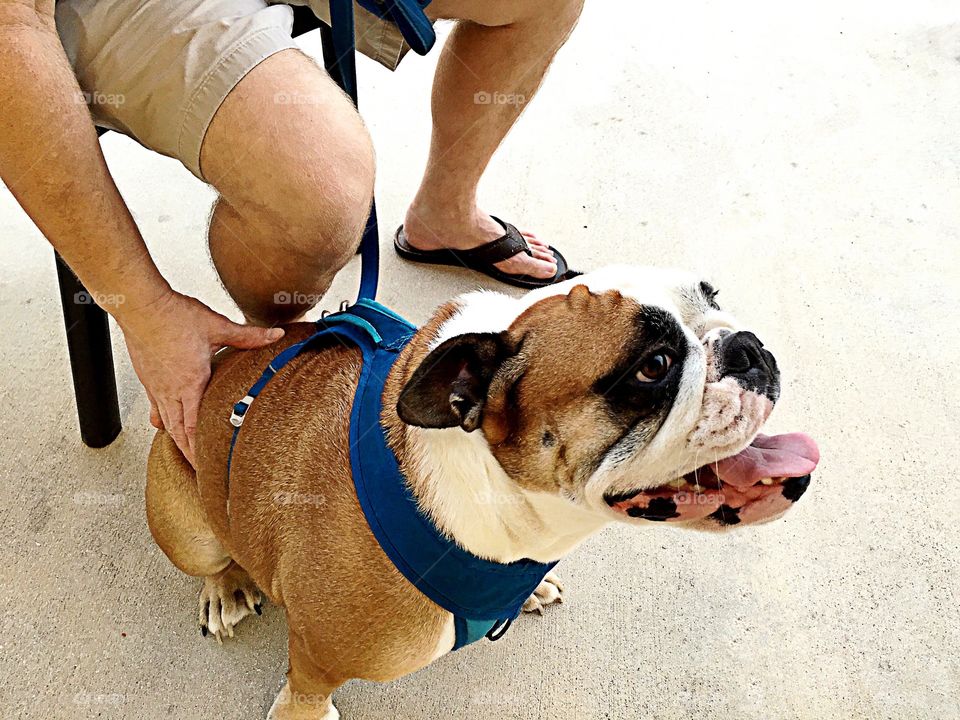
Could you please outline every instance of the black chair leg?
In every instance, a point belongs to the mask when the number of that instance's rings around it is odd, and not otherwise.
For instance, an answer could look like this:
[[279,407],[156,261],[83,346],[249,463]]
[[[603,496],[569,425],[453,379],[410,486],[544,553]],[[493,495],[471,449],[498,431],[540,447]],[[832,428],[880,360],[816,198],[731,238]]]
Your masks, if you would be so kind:
[[56,264],[81,435],[83,441],[88,447],[99,448],[107,446],[117,437],[122,427],[120,417],[117,390],[107,314],[94,303],[90,295],[61,257],[56,253]]

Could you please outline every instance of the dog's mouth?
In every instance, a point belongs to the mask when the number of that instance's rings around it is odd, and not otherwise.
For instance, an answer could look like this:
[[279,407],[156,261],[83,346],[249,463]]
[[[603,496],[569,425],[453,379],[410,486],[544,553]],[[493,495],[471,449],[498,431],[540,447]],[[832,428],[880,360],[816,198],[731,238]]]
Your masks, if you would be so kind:
[[604,499],[608,506],[633,518],[655,521],[687,522],[710,518],[722,525],[759,522],[779,516],[801,497],[809,485],[811,473],[819,463],[819,450],[812,438],[800,433],[772,436],[759,435],[747,448],[735,455],[703,466],[674,481],[655,488],[605,495]]

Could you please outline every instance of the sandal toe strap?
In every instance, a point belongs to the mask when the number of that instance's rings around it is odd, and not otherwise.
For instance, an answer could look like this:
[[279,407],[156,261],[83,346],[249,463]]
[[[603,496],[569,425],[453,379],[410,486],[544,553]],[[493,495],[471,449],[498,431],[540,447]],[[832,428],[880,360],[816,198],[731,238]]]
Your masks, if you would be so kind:
[[503,227],[505,232],[503,236],[481,246],[467,250],[460,250],[456,251],[459,256],[472,263],[485,264],[493,264],[507,259],[521,252],[533,255],[526,240],[512,224],[503,221],[498,218],[492,218]]

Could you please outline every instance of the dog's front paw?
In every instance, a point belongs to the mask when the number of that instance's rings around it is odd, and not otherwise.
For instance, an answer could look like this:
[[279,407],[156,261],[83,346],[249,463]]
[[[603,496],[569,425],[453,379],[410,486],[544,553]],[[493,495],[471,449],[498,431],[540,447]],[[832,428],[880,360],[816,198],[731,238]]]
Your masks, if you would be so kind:
[[221,644],[224,633],[230,637],[234,636],[233,628],[247,615],[262,613],[262,601],[260,591],[246,572],[238,565],[232,562],[226,569],[214,576],[205,577],[199,600],[199,622],[201,634],[205,636],[212,634]]
[[555,573],[549,572],[540,583],[533,595],[528,598],[522,608],[524,612],[536,612],[542,615],[544,607],[556,603],[562,603],[564,587],[562,582]]

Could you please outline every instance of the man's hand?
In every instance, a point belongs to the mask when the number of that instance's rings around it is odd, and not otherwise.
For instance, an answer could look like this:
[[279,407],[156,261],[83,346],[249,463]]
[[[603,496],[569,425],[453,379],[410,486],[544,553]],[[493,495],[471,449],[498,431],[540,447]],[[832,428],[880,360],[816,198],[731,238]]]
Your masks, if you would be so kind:
[[211,374],[211,356],[224,345],[248,350],[264,346],[279,340],[284,334],[282,329],[240,325],[213,311],[194,298],[170,292],[148,306],[118,318],[135,371],[146,389],[151,405],[151,423],[158,428],[165,428],[188,460],[194,464],[194,438],[200,401]]
[[237,325],[191,298],[173,292],[153,262],[139,232],[106,167],[90,114],[56,32],[53,0],[0,0],[0,155],[0,177],[25,210],[95,297],[120,297],[129,302],[103,308],[115,316],[123,331],[134,366],[151,399],[151,422],[168,430],[186,457],[193,463],[193,441],[199,403],[209,378],[212,353],[226,345],[249,349],[266,345],[282,337],[284,331]]

